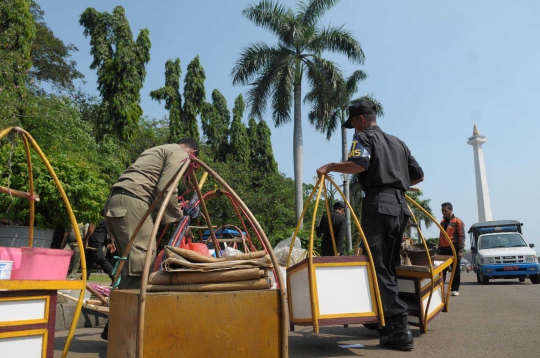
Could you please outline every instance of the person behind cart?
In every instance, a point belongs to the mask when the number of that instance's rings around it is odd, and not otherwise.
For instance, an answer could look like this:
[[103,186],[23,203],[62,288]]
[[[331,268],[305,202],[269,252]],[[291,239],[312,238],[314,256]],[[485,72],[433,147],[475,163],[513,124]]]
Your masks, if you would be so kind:
[[90,276],[90,270],[95,263],[112,279],[114,278],[113,271],[113,267],[110,261],[106,257],[104,250],[112,252],[116,250],[115,245],[112,239],[109,235],[106,225],[105,220],[101,220],[97,227],[94,223],[90,224],[85,240],[86,245],[85,253],[87,261],[87,281]]
[[[70,225],[66,230],[64,234],[62,242],[60,246],[61,249],[73,251],[67,276],[69,279],[74,280],[75,278],[81,262],[80,249],[77,240],[74,228]],[[77,225],[81,238],[85,238],[86,230],[88,226],[81,223]]]

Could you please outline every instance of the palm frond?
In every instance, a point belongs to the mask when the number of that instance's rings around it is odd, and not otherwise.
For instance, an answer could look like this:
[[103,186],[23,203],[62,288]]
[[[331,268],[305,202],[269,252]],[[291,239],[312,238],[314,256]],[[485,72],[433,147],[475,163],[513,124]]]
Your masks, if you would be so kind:
[[310,50],[316,53],[321,53],[324,51],[329,51],[335,53],[340,53],[346,55],[351,62],[356,63],[363,64],[365,60],[365,56],[359,43],[349,31],[343,29],[343,26],[338,27],[334,26],[328,26],[319,31],[317,36],[309,45],[309,50]]
[[[254,82],[249,85],[253,86],[247,91],[247,104],[250,109],[250,115],[262,118],[266,108],[268,98],[273,92],[276,83],[279,83],[280,79],[276,74],[282,73],[288,68],[293,68],[290,64],[293,57],[287,52],[282,52],[277,56],[273,57],[258,73],[258,77]],[[279,123],[283,122],[283,118],[279,118]],[[276,118],[273,119],[277,126]],[[292,88],[288,88],[290,93]]]
[[294,18],[294,14],[292,10],[283,6],[278,2],[267,0],[262,0],[256,5],[250,5],[242,11],[242,15],[255,24],[270,31],[276,35],[281,39],[287,32],[287,20]]
[[272,109],[273,107],[272,116],[276,127],[280,126],[291,121],[290,113],[293,101],[292,93],[294,82],[294,77],[293,68],[290,66],[281,66],[277,76],[279,79],[274,85],[272,97]]
[[243,84],[244,85],[252,81],[253,78],[274,59],[284,54],[282,53],[291,53],[286,47],[278,45],[274,47],[270,46],[263,42],[258,42],[243,49],[240,57],[236,62],[234,67],[231,72],[231,76],[233,77],[233,85]]
[[308,116],[310,123],[315,125],[316,129],[321,132],[331,136],[331,134],[335,128],[330,129],[330,135],[328,132],[330,127],[336,127],[329,122],[331,117],[339,106],[339,102],[344,82],[341,72],[335,63],[318,57],[314,57],[309,61],[304,62],[307,69],[307,79],[311,87],[311,91],[307,93],[303,103],[311,103],[311,110]]
[[358,88],[358,83],[366,79],[367,78],[367,74],[361,70],[356,70],[349,76],[345,82],[345,86],[344,89],[347,96],[347,101],[357,92]]
[[311,25],[315,24],[324,14],[328,10],[337,4],[340,0],[311,0],[307,2],[303,1],[299,3],[299,11],[297,16],[301,16],[304,23]]

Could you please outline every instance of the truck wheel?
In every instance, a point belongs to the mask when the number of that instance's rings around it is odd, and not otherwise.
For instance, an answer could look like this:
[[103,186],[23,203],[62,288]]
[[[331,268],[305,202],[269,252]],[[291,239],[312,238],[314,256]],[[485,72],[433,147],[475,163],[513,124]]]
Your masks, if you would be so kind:
[[477,283],[481,284],[479,283],[483,282],[481,280],[479,271],[476,271]]
[[540,274],[535,274],[537,275],[531,275],[529,276],[530,278],[531,283],[535,284],[539,284],[540,282]]
[[477,277],[477,278],[482,285],[486,285],[489,284],[489,277],[482,275],[481,270],[478,270]]
[[520,280],[518,281],[522,283],[525,282],[525,277],[519,277],[518,279]]

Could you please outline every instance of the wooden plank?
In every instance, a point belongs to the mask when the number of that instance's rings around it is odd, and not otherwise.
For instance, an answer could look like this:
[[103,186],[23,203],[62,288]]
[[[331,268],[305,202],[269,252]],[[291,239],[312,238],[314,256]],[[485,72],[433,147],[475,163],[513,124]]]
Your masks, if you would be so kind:
[[86,288],[84,282],[81,280],[0,280],[0,290],[26,291],[27,290],[45,290],[76,289],[83,290]]

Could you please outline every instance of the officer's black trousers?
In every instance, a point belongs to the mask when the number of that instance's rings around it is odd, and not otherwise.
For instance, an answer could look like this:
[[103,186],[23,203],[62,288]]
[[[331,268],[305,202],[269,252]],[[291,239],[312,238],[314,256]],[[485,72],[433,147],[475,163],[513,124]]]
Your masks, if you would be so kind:
[[398,191],[397,193],[379,193],[367,194],[363,201],[361,225],[369,245],[374,262],[385,317],[390,317],[407,312],[408,306],[398,296],[398,287],[396,273],[396,266],[400,265],[400,250],[402,238],[410,214],[407,208],[403,195]]
[[89,248],[85,251],[87,260],[87,280],[90,276],[90,270],[95,262],[97,263],[105,273],[111,277],[113,269],[113,267],[106,257],[101,247],[99,248]]

